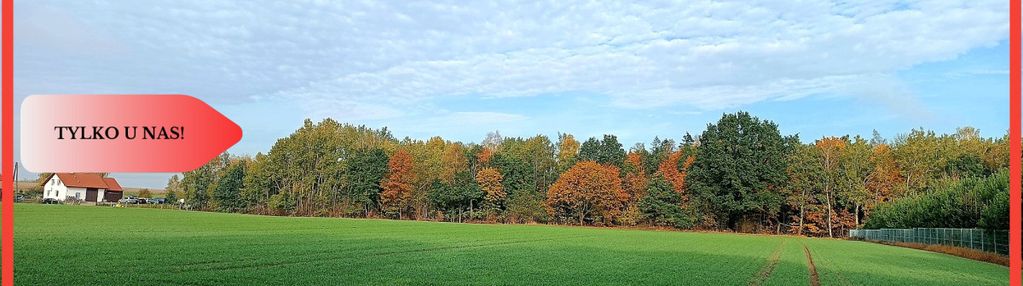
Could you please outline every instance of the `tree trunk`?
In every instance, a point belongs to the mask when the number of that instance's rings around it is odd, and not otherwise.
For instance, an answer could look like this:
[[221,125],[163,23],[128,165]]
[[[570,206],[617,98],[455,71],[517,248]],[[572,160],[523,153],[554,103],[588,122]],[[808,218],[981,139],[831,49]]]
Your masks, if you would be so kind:
[[833,219],[832,213],[832,209],[831,194],[830,189],[827,193],[827,197],[828,217],[828,221],[827,226],[828,224],[828,235],[833,238],[832,225],[832,217]]
[[855,226],[858,227],[859,227],[860,223],[860,211],[861,207],[859,203],[856,203],[855,206]]
[[801,204],[800,207],[799,225],[798,230],[798,235],[803,235],[804,224],[805,204]]

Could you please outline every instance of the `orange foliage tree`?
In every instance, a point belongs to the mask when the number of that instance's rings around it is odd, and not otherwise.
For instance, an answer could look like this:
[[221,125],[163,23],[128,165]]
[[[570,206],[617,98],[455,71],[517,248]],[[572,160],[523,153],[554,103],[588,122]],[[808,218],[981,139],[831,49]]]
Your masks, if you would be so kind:
[[680,163],[680,159],[682,161],[683,151],[679,150],[673,152],[659,164],[657,172],[671,184],[676,192],[684,195],[686,172],[696,159],[692,156],[687,156],[684,161]]
[[635,202],[641,199],[645,195],[647,184],[647,179],[646,172],[644,172],[642,162],[643,162],[642,153],[638,152],[631,152],[626,156],[623,173],[625,173],[623,183],[623,189],[629,196],[630,202]]
[[468,158],[465,155],[465,150],[461,144],[446,144],[443,149],[443,153],[441,158],[442,168],[440,176],[440,181],[446,184],[450,185],[455,183],[455,178],[458,173],[468,170],[469,166]]
[[478,162],[482,165],[489,165],[490,161],[493,156],[493,150],[492,150],[488,147],[483,147],[480,151],[478,155]]
[[488,211],[496,212],[501,210],[505,203],[506,193],[503,188],[502,182],[502,175],[497,169],[489,167],[485,167],[478,172],[475,178],[477,183],[484,194],[484,208]]
[[413,172],[413,163],[412,156],[403,150],[399,150],[390,157],[388,164],[388,173],[381,184],[383,189],[380,194],[380,201],[381,209],[386,212],[392,214],[397,214],[400,220],[404,213],[410,212],[412,201],[412,197],[414,188],[415,176]]
[[896,191],[902,184],[903,179],[890,147],[886,144],[878,144],[874,149],[870,159],[873,166],[873,168],[867,178],[867,188],[871,195],[871,200],[865,207],[867,214],[879,203],[890,201],[894,197],[901,195]]
[[572,218],[577,219],[579,224],[585,224],[588,219],[605,224],[609,224],[620,215],[628,202],[629,196],[622,188],[622,183],[619,176],[620,172],[617,167],[601,165],[593,161],[583,161],[573,166],[559,177],[549,190],[546,203],[548,213],[557,219]]

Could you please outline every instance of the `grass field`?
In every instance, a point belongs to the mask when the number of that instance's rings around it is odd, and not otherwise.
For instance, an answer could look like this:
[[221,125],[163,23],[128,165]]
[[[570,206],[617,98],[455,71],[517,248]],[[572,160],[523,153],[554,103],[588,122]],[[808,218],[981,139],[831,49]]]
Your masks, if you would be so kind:
[[144,209],[51,205],[17,204],[15,210],[16,284],[32,285],[185,284],[191,285],[416,284],[554,284],[809,285],[815,277],[821,285],[1002,285],[1008,281],[1007,267],[919,250],[852,241],[790,237],[525,225],[482,225],[404,221],[276,217]]

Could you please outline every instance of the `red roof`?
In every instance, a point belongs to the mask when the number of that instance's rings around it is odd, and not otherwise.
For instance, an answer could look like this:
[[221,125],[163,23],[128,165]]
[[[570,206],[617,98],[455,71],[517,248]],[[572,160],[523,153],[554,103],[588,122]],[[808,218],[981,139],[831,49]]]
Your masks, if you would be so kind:
[[[115,179],[111,178],[104,178],[101,173],[56,173],[55,175],[60,179],[62,183],[68,187],[87,188],[96,188],[107,189],[113,191],[121,191],[122,189]],[[50,178],[42,181],[44,185]]]
[[104,180],[108,187],[107,186],[106,190],[111,191],[122,191],[122,188],[114,178],[104,178]]

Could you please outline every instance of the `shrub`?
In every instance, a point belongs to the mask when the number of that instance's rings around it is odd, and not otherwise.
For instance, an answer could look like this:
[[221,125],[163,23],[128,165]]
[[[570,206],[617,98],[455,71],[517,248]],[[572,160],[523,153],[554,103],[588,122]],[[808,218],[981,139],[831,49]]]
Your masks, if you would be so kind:
[[947,180],[934,185],[921,194],[914,195],[878,205],[872,213],[863,227],[867,228],[900,228],[933,227],[971,228],[980,227],[991,229],[1008,229],[1008,174],[1005,169],[995,174],[984,178],[969,178],[957,180]]

